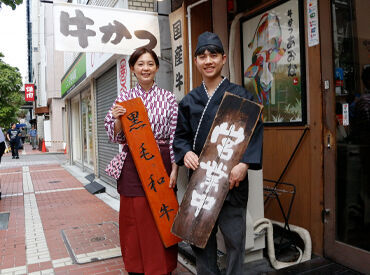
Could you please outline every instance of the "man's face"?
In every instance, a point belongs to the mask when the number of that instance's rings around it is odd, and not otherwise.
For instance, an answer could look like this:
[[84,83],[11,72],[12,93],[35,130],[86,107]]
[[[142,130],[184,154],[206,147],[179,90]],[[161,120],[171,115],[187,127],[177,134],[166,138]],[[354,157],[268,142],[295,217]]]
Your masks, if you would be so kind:
[[16,127],[16,125],[14,124],[10,127],[13,129],[17,128]]
[[214,79],[220,76],[221,74],[222,69],[226,61],[226,55],[223,55],[219,53],[210,53],[207,49],[204,53],[195,57],[195,63],[198,70],[201,74],[204,80],[205,79]]

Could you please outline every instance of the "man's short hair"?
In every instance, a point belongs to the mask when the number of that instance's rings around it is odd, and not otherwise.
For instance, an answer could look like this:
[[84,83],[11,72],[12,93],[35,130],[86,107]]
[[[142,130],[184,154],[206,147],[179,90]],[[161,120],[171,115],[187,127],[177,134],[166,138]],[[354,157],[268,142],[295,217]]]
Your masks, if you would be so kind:
[[224,50],[221,48],[215,45],[206,45],[197,49],[194,55],[196,57],[205,53],[206,50],[213,54],[216,54],[221,53],[219,54],[224,55]]

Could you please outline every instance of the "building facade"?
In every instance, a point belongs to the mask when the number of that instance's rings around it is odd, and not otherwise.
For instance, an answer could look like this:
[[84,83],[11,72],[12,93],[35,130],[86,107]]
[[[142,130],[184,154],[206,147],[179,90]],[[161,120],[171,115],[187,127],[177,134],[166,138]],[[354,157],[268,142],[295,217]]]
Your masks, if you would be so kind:
[[[263,174],[265,191],[274,186],[286,191],[280,194],[283,212],[276,199],[265,200],[265,217],[299,226],[308,230],[311,236],[313,254],[324,256],[366,274],[370,270],[369,221],[369,173],[367,156],[369,151],[369,97],[369,76],[366,72],[370,65],[370,42],[369,18],[366,13],[370,7],[367,0],[297,0],[229,1],[223,0],[203,1],[172,1],[172,6],[174,11],[184,3],[187,10],[187,19],[191,18],[190,35],[191,45],[190,56],[193,56],[197,36],[204,31],[212,31],[219,34],[227,51],[229,63],[223,74],[253,92],[260,103],[264,105],[263,117],[265,124],[264,139]],[[194,87],[200,84],[200,77],[192,63],[193,70],[190,81]],[[292,195],[292,184],[296,187],[295,196],[291,209]]]
[[[128,64],[128,56],[114,54],[92,53],[66,53],[64,55],[64,75],[61,79],[61,93],[66,106],[68,130],[67,137],[67,151],[69,152],[70,162],[93,174],[97,177],[115,186],[117,181],[105,174],[105,169],[114,156],[119,153],[120,148],[118,144],[110,142],[106,133],[104,125],[104,119],[109,109],[120,92],[136,85],[136,79],[130,72]],[[171,90],[172,79],[170,54],[169,35],[161,35],[161,47],[160,68],[155,79],[159,86]],[[170,8],[163,8],[154,1],[132,1],[123,0],[119,1],[90,1],[83,4],[114,8],[120,8],[144,11],[157,11],[161,8],[163,12],[170,13]],[[161,25],[168,27],[168,20],[166,15],[159,19]]]
[[32,1],[31,8],[32,40],[32,81],[36,87],[36,99],[34,103],[34,113],[36,120],[38,135],[39,138],[44,140],[47,148],[51,151],[63,151],[65,144],[64,126],[65,114],[64,104],[60,94],[60,79],[63,74],[63,53],[55,50],[54,46],[53,25],[53,18],[52,5],[43,3],[36,1]]

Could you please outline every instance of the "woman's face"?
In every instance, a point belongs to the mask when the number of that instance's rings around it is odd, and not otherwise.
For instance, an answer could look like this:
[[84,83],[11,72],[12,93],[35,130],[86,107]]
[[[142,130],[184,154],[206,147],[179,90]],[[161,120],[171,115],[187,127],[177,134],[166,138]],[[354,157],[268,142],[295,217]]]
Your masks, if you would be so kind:
[[134,67],[130,69],[134,72],[137,78],[139,83],[141,86],[145,86],[152,85],[154,80],[155,75],[158,70],[158,68],[156,65],[155,61],[152,56],[148,53],[144,53],[139,57],[134,66]]

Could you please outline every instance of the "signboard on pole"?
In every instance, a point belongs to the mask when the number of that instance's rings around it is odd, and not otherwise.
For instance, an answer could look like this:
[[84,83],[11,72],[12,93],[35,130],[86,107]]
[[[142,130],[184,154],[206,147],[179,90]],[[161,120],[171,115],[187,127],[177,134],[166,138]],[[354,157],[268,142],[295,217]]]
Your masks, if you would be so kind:
[[171,39],[172,53],[173,73],[174,77],[173,92],[175,94],[177,101],[180,101],[188,91],[188,78],[185,70],[188,58],[188,52],[187,48],[185,44],[186,33],[185,16],[185,10],[183,5],[182,7],[178,9],[169,15],[169,19]]
[[160,56],[160,41],[158,17],[157,13],[151,12],[90,6],[65,3],[54,3],[53,7],[54,21],[54,33],[55,49],[61,51],[84,52],[99,52],[129,55],[137,48],[145,46],[154,50]]
[[173,224],[172,233],[181,238],[185,241],[200,248],[204,248],[212,231],[229,190],[229,175],[232,168],[239,162],[247,147],[261,113],[262,106],[256,103],[227,92],[226,92],[220,105],[208,136],[199,158],[199,168],[195,170],[191,177],[186,191]]
[[134,99],[116,103],[126,108],[126,114],[120,118],[124,130],[125,136],[144,190],[162,241],[165,247],[169,247],[181,241],[180,239],[171,233],[171,227],[178,209],[178,204],[176,196],[173,189],[169,188],[169,177],[165,169],[160,151],[151,129],[149,120],[145,106],[139,97]]
[[35,101],[35,88],[34,84],[25,84],[25,101]]

